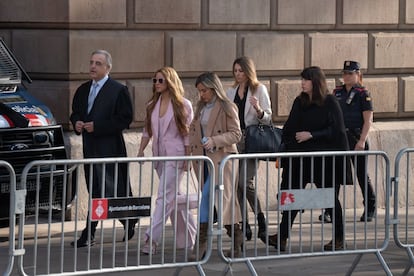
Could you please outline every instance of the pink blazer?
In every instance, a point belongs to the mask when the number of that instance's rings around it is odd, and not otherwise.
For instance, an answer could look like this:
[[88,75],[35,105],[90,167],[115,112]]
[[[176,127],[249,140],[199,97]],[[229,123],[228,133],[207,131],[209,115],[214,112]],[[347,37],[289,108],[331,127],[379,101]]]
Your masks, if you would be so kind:
[[[185,146],[189,146],[189,134],[183,137],[179,132],[177,126],[175,122],[172,104],[170,101],[165,117],[167,122],[164,126],[165,127],[158,132],[159,124],[159,120],[160,98],[156,104],[151,116],[152,128],[152,146],[153,156],[159,156],[159,150],[158,146],[160,143],[163,144],[166,149],[166,156],[181,156],[185,155]],[[192,106],[189,100],[184,98],[184,105],[187,112],[187,118],[186,123],[189,128],[194,115]],[[148,133],[146,129],[144,129],[143,136],[145,137],[149,137]]]

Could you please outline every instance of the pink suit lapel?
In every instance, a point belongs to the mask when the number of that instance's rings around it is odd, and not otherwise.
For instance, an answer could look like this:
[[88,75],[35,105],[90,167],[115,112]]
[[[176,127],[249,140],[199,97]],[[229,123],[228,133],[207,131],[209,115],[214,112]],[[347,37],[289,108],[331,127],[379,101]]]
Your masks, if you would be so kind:
[[[173,118],[173,114],[172,105],[170,101],[168,107],[167,111],[164,116],[165,116],[166,124],[165,123],[163,129],[161,129],[160,133],[158,133],[159,126],[159,122],[160,104],[161,100],[159,99],[156,104],[153,111],[152,115],[153,133],[153,138],[157,138],[154,140],[157,140],[161,137],[164,137],[170,123]],[[160,137],[159,138],[158,135],[159,134]]]

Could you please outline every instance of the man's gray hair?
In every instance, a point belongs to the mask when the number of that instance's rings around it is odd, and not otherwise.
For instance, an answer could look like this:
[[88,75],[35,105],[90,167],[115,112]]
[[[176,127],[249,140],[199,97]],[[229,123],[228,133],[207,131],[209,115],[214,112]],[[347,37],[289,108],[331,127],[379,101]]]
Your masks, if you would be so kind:
[[101,54],[105,56],[106,62],[109,67],[110,70],[112,67],[112,59],[111,55],[108,51],[100,49],[93,51],[91,55],[92,56],[96,54]]

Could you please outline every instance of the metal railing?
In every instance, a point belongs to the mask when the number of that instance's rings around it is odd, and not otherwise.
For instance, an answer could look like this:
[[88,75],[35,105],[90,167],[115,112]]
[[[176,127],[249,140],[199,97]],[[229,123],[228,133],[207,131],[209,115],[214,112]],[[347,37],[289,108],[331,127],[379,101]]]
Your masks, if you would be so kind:
[[24,194],[20,193],[16,193],[16,176],[13,168],[7,161],[0,160],[0,168],[2,168],[2,177],[4,181],[9,181],[10,185],[10,191],[15,191],[10,193],[9,221],[8,221],[10,229],[8,239],[9,243],[8,252],[9,256],[8,261],[8,265],[3,275],[8,275],[12,272],[14,263],[14,258],[24,254],[24,249],[20,250],[16,250],[15,243],[15,229],[16,219],[17,215],[22,213],[22,208],[24,208]]
[[[4,161],[0,161],[0,167],[7,172],[10,183],[10,214],[8,262],[4,275],[10,275],[14,269],[23,275],[77,275],[173,268],[178,275],[185,267],[195,267],[200,275],[205,275],[203,265],[210,261],[213,251],[213,238],[217,237],[218,256],[226,265],[224,273],[231,271],[234,263],[245,263],[252,275],[257,275],[254,263],[258,261],[305,257],[344,255],[356,255],[346,274],[352,274],[364,254],[375,254],[386,274],[393,275],[382,255],[390,243],[390,226],[393,225],[394,243],[407,252],[408,260],[403,275],[408,274],[414,263],[414,235],[411,210],[413,191],[410,180],[413,176],[412,155],[414,147],[400,150],[395,160],[395,177],[390,177],[390,163],[387,154],[381,151],[289,153],[231,155],[221,161],[218,178],[220,182],[210,184],[208,243],[206,253],[197,261],[189,261],[189,248],[182,250],[177,243],[177,214],[182,208],[194,217],[198,225],[200,210],[191,206],[194,199],[189,195],[201,190],[200,183],[191,189],[191,176],[201,179],[201,168],[206,164],[210,172],[214,174],[214,166],[209,158],[203,156],[183,157],[116,158],[101,159],[34,161],[25,167],[20,185],[16,186],[16,176],[11,165]],[[138,220],[134,235],[131,240],[120,241],[126,233],[115,219],[99,220],[96,235],[96,245],[83,248],[74,248],[69,244],[79,239],[78,231],[84,229],[87,212],[93,212],[91,194],[87,197],[81,195],[87,192],[83,167],[89,167],[89,177],[97,172],[105,176],[106,169],[113,165],[115,175],[119,174],[121,164],[127,164],[127,174],[132,194],[124,198],[140,198],[151,197],[154,202],[160,182],[155,169],[172,164],[176,173],[183,162],[192,162],[194,170],[185,172],[181,184],[181,193],[186,195],[180,203],[175,202],[173,222],[166,222],[165,209],[163,215],[162,234],[158,244],[159,254],[141,255],[144,244],[143,238],[144,230],[152,227],[152,217],[126,217]],[[292,174],[302,176],[310,163],[310,174],[311,180],[320,168],[323,176],[329,163],[346,158],[353,159],[358,167],[357,157],[363,157],[371,173],[371,182],[378,200],[384,204],[375,206],[382,213],[371,221],[360,215],[367,206],[360,191],[354,172],[351,179],[352,185],[341,185],[338,196],[342,207],[344,247],[327,251],[323,246],[334,237],[336,223],[325,222],[322,215],[324,210],[335,206],[330,199],[336,196],[327,179],[323,178],[317,189],[316,183],[299,183],[299,189],[289,180],[287,189],[281,187],[283,171],[281,163],[299,159],[300,170],[285,174],[290,178]],[[225,238],[223,226],[223,169],[227,162],[232,168],[231,179],[234,184],[232,191],[237,194],[238,169],[242,175],[247,175],[247,167],[244,162],[249,159],[254,161],[256,196],[251,212],[242,211],[244,221],[248,215],[253,233],[251,241],[245,241],[236,256],[233,237]],[[25,213],[26,183],[27,176],[37,171],[37,186],[44,185],[45,168],[59,167],[59,171],[49,170],[49,205],[35,206],[35,213]],[[60,211],[51,206],[57,191],[53,189],[55,175],[60,175],[72,174],[72,180],[66,177],[60,192],[65,194],[67,185],[72,185],[75,190],[69,217],[65,204]],[[278,234],[277,244],[281,243],[280,228],[283,210],[289,217],[295,210],[299,211],[286,240],[285,251],[270,244],[269,235]],[[256,219],[259,200],[266,220],[266,236],[263,241],[258,236],[258,226]],[[281,202],[276,196],[293,194],[294,201]],[[243,189],[241,205],[247,208],[246,193]],[[215,206],[217,211],[217,224],[213,224]],[[92,165],[102,166],[103,170],[95,171]],[[234,215],[238,210],[234,205],[231,211]],[[196,238],[194,247],[196,252],[199,245]],[[393,202],[393,217],[390,213],[390,206]],[[39,188],[34,198],[40,199]],[[105,187],[99,191],[105,196]],[[232,254],[224,253],[229,247]],[[190,247],[186,235],[186,247]],[[324,166],[315,166],[320,161]],[[247,233],[244,226],[243,237]],[[277,162],[269,161],[276,157]]]
[[395,160],[395,170],[394,175],[396,176],[392,179],[394,183],[394,191],[393,195],[394,199],[394,214],[392,222],[393,226],[394,240],[397,246],[405,250],[408,256],[408,262],[402,275],[407,275],[414,263],[414,256],[413,252],[414,246],[414,233],[412,230],[413,221],[411,216],[413,212],[412,207],[412,203],[414,199],[414,194],[412,177],[414,176],[413,159],[414,148],[406,148],[399,151]]
[[[20,218],[18,243],[16,251],[25,253],[20,255],[12,254],[19,259],[17,268],[22,275],[76,275],[158,269],[163,268],[176,268],[177,275],[184,267],[195,266],[200,275],[205,275],[202,266],[211,256],[212,242],[212,233],[209,231],[207,252],[201,260],[190,262],[189,258],[195,237],[190,238],[187,229],[177,229],[177,219],[187,220],[194,216],[197,229],[198,209],[191,209],[194,199],[185,194],[197,193],[200,188],[198,181],[192,189],[189,181],[194,181],[194,174],[191,169],[183,170],[182,166],[191,162],[199,165],[193,170],[201,172],[199,168],[205,164],[214,175],[213,163],[205,156],[188,157],[111,158],[70,160],[33,161],[24,168],[21,180],[21,190],[25,191],[27,176],[35,171],[38,171],[35,212],[27,218],[23,206]],[[161,199],[162,213],[161,235],[158,242],[159,253],[146,255],[141,253],[145,243],[142,239],[144,228],[153,229],[153,216],[138,217],[133,214],[117,215],[113,219],[97,220],[96,245],[83,247],[72,246],[82,235],[77,232],[85,227],[86,213],[95,214],[96,210],[93,204],[97,198],[109,198],[108,201],[120,198],[126,202],[130,199],[140,199],[151,198],[154,203],[159,186],[164,191]],[[66,177],[60,192],[65,193],[68,185],[73,185],[75,195],[71,208],[73,221],[66,221],[68,215],[65,208],[56,211],[52,207],[53,198],[57,195],[54,187],[55,171],[49,170],[49,208],[42,209],[38,204],[40,186],[45,184],[45,168],[58,167],[65,172],[73,171],[71,183]],[[177,200],[174,201],[170,218],[173,223],[168,223],[166,185],[167,181],[174,186],[174,193],[184,195],[179,206]],[[126,167],[126,178],[128,182],[126,194],[122,194],[119,182],[123,173]],[[159,181],[155,171],[161,168],[175,175],[168,175]],[[102,181],[97,195],[91,180],[99,176]],[[185,244],[178,245],[177,236],[182,233],[178,231],[185,231]],[[214,202],[214,190],[215,186],[213,181],[210,200]],[[87,172],[89,186],[86,190],[84,172]],[[129,240],[127,231],[134,231],[135,235]],[[110,191],[107,182],[113,182],[114,191]],[[155,234],[149,229],[148,236],[151,241]],[[81,194],[87,193],[89,189],[87,200],[82,200]],[[91,231],[88,230],[87,240],[93,239]],[[136,219],[137,227],[127,227]],[[116,219],[117,218],[124,224],[125,228],[121,228]],[[86,224],[91,230],[91,221],[86,219]],[[13,232],[9,235],[14,236],[14,224],[9,226]],[[131,206],[126,203],[125,208],[131,210]],[[151,169],[150,178],[145,177]],[[179,174],[184,171],[182,179]],[[115,196],[104,196],[110,193]],[[66,193],[61,196],[66,199]],[[42,182],[39,181],[42,173]],[[152,206],[150,214],[154,210]]]
[[[253,276],[257,274],[252,263],[256,261],[300,257],[327,256],[347,254],[353,254],[357,255],[348,271],[349,276],[358,264],[363,254],[374,253],[377,257],[386,273],[391,276],[391,272],[382,255],[389,242],[389,233],[390,167],[388,157],[383,151],[353,151],[351,152],[320,152],[298,153],[252,154],[230,155],[220,163],[219,180],[218,185],[222,185],[224,174],[223,169],[229,161],[232,165],[236,160],[241,162],[241,175],[245,175],[247,170],[244,162],[250,159],[255,161],[255,170],[258,171],[260,162],[262,174],[255,177],[254,186],[262,192],[256,192],[256,199],[259,194],[266,196],[259,199],[267,222],[266,237],[261,239],[256,236],[258,232],[254,217],[252,225],[253,241],[245,241],[240,256],[236,257],[227,257],[223,251],[225,240],[220,235],[218,242],[219,255],[228,265],[226,270],[231,270],[232,263],[245,263]],[[385,221],[380,221],[375,218],[370,223],[365,217],[360,220],[357,213],[361,206],[362,199],[360,195],[360,202],[357,201],[360,193],[355,173],[350,181],[356,185],[341,185],[338,197],[342,208],[343,236],[336,239],[344,239],[342,248],[326,250],[324,245],[331,240],[335,243],[335,231],[339,229],[333,215],[331,224],[319,220],[322,211],[333,207],[333,214],[335,214],[335,190],[332,184],[333,179],[325,179],[327,175],[335,176],[338,163],[349,158],[358,166],[357,158],[362,156],[376,170],[371,181],[377,196],[385,198]],[[297,217],[287,234],[281,232],[283,213],[289,222],[297,212]],[[351,184],[346,177],[347,167],[343,165],[343,183]],[[258,215],[257,198],[252,208],[254,214]],[[242,207],[246,205],[246,189],[243,193]],[[290,169],[284,173],[281,164],[288,164]],[[299,171],[292,171],[292,162],[296,162],[295,168]],[[282,198],[286,195],[292,196],[287,202]],[[230,247],[234,249],[234,239],[230,239]],[[331,174],[325,172],[330,168],[335,168]],[[236,179],[237,175],[235,169],[231,178]],[[284,184],[282,182],[282,175],[288,179]],[[244,220],[246,220],[246,212],[242,212]],[[305,183],[301,182],[304,178],[310,180]],[[277,163],[268,160],[276,158]],[[268,234],[276,234],[273,239]],[[354,198],[347,198],[350,193]],[[243,235],[247,234],[244,226]],[[282,183],[288,187],[281,187]],[[277,195],[281,198],[277,201]]]

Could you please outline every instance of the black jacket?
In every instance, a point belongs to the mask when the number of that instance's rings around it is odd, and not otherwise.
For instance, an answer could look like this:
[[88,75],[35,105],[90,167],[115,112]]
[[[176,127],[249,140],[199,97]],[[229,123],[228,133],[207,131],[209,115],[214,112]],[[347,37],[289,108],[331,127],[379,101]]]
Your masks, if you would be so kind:
[[[299,95],[294,102],[288,118],[283,128],[283,136],[282,141],[285,145],[285,150],[290,152],[329,151],[347,151],[349,148],[343,118],[339,104],[336,98],[329,94],[325,99],[324,104],[321,106],[314,104],[307,106],[302,106]],[[282,185],[284,189],[293,188],[299,188],[301,181],[303,186],[309,183],[314,183],[318,186],[330,187],[343,182],[343,157],[337,157],[335,163],[335,168],[333,168],[332,158],[325,158],[324,164],[321,158],[315,158],[313,165],[313,173],[311,170],[312,166],[310,158],[304,158],[302,161],[302,168],[300,158],[296,158],[292,160],[292,179],[290,188],[286,178],[287,173],[282,181]],[[298,143],[295,138],[295,134],[300,131],[308,131],[312,133],[313,138],[305,142]],[[282,159],[282,166],[284,169],[284,173],[289,171],[290,167],[289,159]],[[350,169],[349,158],[346,158],[346,167]],[[303,169],[303,178],[300,179],[299,169]],[[323,184],[323,172],[322,167],[324,167],[325,175],[325,180]],[[335,179],[332,178],[335,174]]]

